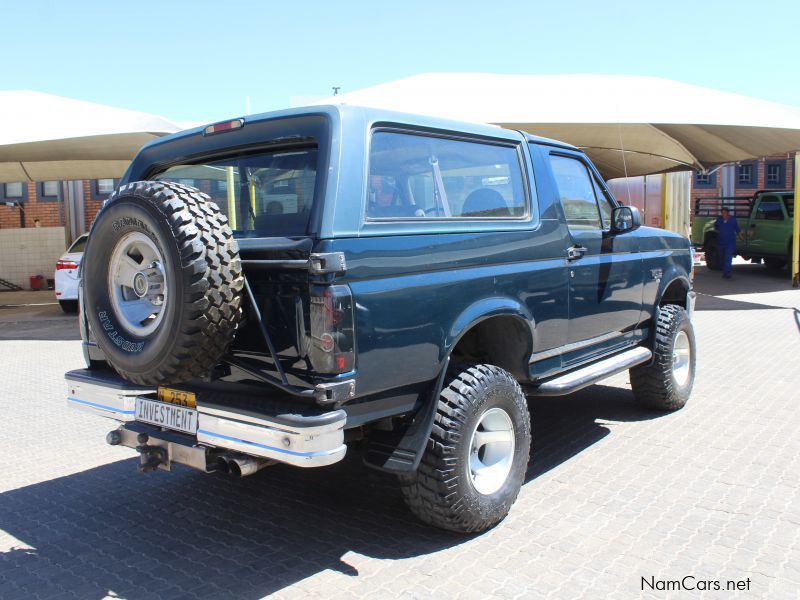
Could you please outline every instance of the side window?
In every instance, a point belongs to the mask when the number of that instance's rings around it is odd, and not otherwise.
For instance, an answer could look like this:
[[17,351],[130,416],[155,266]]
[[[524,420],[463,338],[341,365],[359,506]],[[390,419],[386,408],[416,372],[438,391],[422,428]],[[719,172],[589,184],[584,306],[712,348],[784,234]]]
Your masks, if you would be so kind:
[[756,210],[756,219],[765,220],[783,220],[784,218],[782,207],[780,202],[777,197],[773,196],[763,197]]
[[592,230],[603,229],[595,193],[595,183],[586,166],[579,160],[568,157],[556,155],[550,155],[550,163],[558,188],[560,198],[568,225],[571,230]]
[[789,196],[783,198],[784,205],[786,209],[787,216],[791,219],[793,219],[794,207],[794,200],[793,196]]
[[386,131],[378,131],[373,134],[370,150],[369,194],[366,215],[370,219],[398,218],[403,219],[436,218],[521,218],[527,214],[527,198],[518,149],[511,145],[493,144]]

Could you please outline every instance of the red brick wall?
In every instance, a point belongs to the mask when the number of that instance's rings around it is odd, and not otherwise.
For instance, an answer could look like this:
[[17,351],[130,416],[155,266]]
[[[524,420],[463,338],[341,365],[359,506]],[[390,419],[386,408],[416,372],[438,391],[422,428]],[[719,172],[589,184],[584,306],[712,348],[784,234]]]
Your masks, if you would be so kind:
[[[785,175],[785,181],[783,186],[771,189],[791,190],[794,186],[794,154],[781,154],[758,158],[757,187],[741,188],[737,189],[734,185],[734,196],[746,197],[750,197],[758,190],[765,189],[766,167],[766,161],[784,160],[786,162]],[[717,170],[717,184],[716,189],[712,188],[697,188],[693,187],[691,193],[692,205],[697,198],[720,197],[722,193],[721,170]]]
[[[63,226],[63,200],[40,199],[37,194],[38,188],[37,184],[30,181],[27,185],[28,196],[23,203],[25,227],[35,227],[35,219],[39,219],[41,227]],[[92,188],[94,181],[83,180],[83,193],[85,224],[87,231],[102,205],[104,199],[93,199]],[[0,229],[20,228],[20,208],[10,207],[0,204]]]
[[92,198],[92,187],[96,182],[86,180],[83,182],[84,200],[84,205],[85,223],[86,231],[88,231],[97,213],[103,205],[104,198],[96,200]]
[[[34,227],[36,218],[42,227],[51,227],[63,225],[63,216],[59,212],[63,209],[61,201],[55,200],[42,200],[37,197],[37,184],[30,181],[27,185],[28,194],[23,204],[25,227]],[[0,205],[0,228],[20,228],[20,208]]]

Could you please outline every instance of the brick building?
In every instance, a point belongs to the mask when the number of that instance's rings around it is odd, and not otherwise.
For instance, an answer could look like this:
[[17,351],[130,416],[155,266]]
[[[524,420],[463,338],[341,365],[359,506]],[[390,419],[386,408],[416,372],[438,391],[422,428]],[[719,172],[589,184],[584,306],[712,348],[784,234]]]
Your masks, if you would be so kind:
[[750,197],[758,190],[789,190],[794,188],[794,153],[759,158],[755,160],[743,161],[734,165],[725,165],[706,174],[697,173],[693,175],[691,198],[693,204],[696,199],[703,198],[728,196],[735,197]]
[[[71,241],[89,228],[104,199],[112,192],[117,180],[101,179],[64,183],[59,181],[0,183],[0,279],[18,286],[27,287],[31,276],[40,275],[46,279],[52,280],[56,262]],[[0,291],[4,290],[6,285],[0,285]]]
[[[0,184],[0,229],[26,228],[38,226],[43,227],[65,227],[66,214],[63,188],[60,181],[47,181],[45,182],[21,182]],[[83,230],[87,231],[102,202],[113,191],[116,180],[111,179],[83,180]]]

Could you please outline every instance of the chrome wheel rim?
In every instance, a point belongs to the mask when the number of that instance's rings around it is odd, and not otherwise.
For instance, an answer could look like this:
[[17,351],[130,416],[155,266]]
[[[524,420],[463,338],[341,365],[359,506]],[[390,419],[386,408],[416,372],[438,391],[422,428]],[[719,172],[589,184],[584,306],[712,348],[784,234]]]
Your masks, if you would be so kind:
[[673,347],[672,360],[672,368],[673,376],[678,385],[682,386],[686,384],[690,375],[691,349],[689,338],[685,331],[680,331],[676,336]]
[[118,321],[128,332],[138,336],[145,336],[153,332],[161,322],[168,297],[168,293],[164,271],[162,254],[151,238],[140,232],[131,232],[120,238],[111,253],[108,281],[108,289],[113,311]]
[[470,441],[469,470],[471,483],[476,491],[483,495],[493,494],[501,488],[507,479],[513,463],[515,440],[513,424],[511,418],[505,410],[496,407],[488,410],[479,419]]

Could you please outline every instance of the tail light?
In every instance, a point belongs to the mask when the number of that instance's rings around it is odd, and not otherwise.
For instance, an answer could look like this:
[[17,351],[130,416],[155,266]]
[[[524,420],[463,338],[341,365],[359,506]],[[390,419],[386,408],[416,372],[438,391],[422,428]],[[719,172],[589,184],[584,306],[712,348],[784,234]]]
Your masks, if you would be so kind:
[[308,354],[313,370],[319,373],[336,374],[352,371],[354,367],[354,342],[352,293],[347,285],[332,285],[330,286],[312,286],[310,302],[310,340]]
[[56,271],[65,269],[70,270],[78,268],[78,263],[74,261],[63,260],[59,260],[56,264]]

